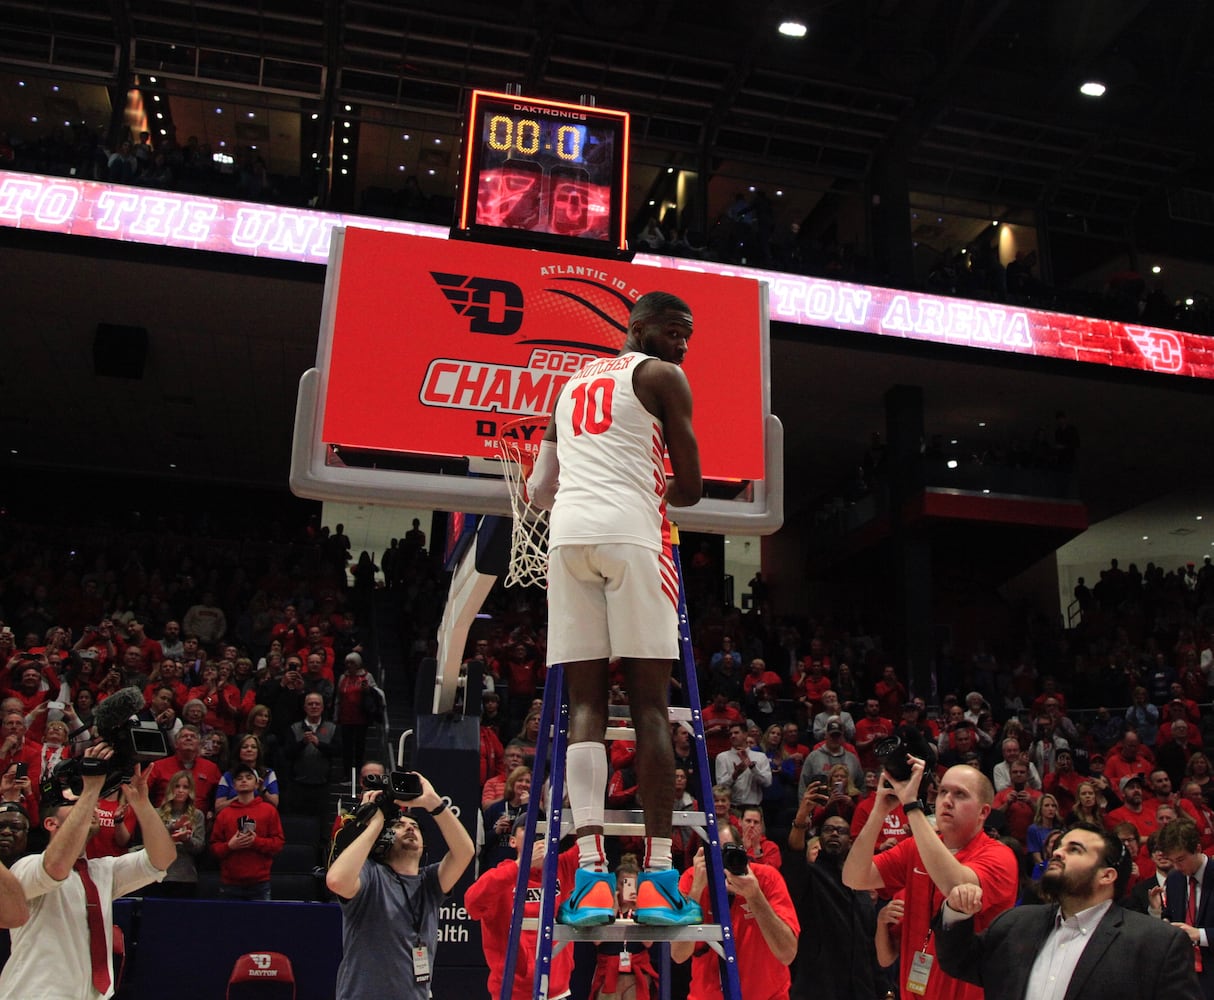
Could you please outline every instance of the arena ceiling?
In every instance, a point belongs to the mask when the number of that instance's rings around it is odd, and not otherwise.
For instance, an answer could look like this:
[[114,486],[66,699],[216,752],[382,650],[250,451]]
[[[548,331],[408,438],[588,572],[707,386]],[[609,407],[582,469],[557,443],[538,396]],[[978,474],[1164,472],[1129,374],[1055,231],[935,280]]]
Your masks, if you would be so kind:
[[[1182,187],[1207,187],[1213,138],[1205,124],[1214,101],[1214,13],[1202,0],[763,0],[727,3],[684,0],[525,0],[516,3],[259,0],[238,4],[181,0],[9,0],[0,7],[0,70],[52,73],[94,85],[117,85],[125,74],[164,74],[178,95],[226,95],[288,111],[348,101],[366,121],[423,121],[434,134],[456,138],[469,89],[519,83],[524,93],[575,100],[584,94],[633,113],[636,176],[653,184],[666,164],[765,182],[786,176],[813,201],[830,190],[868,195],[883,174],[905,175],[912,192],[1043,210],[1052,223],[1085,231],[1129,232],[1141,208]],[[144,477],[183,477],[206,489],[230,483],[285,483],[297,379],[313,362],[321,293],[320,269],[297,266],[249,269],[243,260],[198,266],[190,256],[136,248],[95,250],[8,234],[0,261],[8,329],[0,348],[0,465],[24,482],[40,471],[125,470]],[[980,419],[1027,436],[1065,407],[1083,434],[1084,492],[1096,520],[1176,491],[1209,495],[1207,387],[1035,365],[993,367],[974,354],[897,354],[786,329],[775,336],[773,402],[789,434],[790,514],[805,511],[858,461],[872,432],[885,426],[880,397],[894,383],[923,385],[931,431],[967,437]],[[147,325],[152,339],[147,372],[139,383],[98,377],[91,368],[92,335],[98,321]],[[805,39],[788,39],[775,29],[788,16],[807,23]],[[1089,78],[1109,87],[1098,101],[1078,93]],[[1190,519],[1191,496],[1165,516]]]
[[[314,110],[328,96],[366,121],[410,124],[456,141],[469,90],[519,84],[524,94],[574,100],[585,94],[634,114],[634,164],[642,183],[668,164],[810,191],[844,190],[892,170],[916,191],[1054,211],[1077,227],[1122,226],[1165,185],[1204,184],[1213,140],[1203,124],[1214,101],[1214,14],[1203,0],[615,0],[388,2],[384,0],[257,0],[239,4],[192,0],[11,0],[0,6],[0,67],[40,70],[110,84],[161,73],[174,95],[255,99],[281,109]],[[801,40],[780,35],[776,27],[787,18],[801,20],[809,30]],[[1107,85],[1100,99],[1081,96],[1078,86],[1089,79]]]

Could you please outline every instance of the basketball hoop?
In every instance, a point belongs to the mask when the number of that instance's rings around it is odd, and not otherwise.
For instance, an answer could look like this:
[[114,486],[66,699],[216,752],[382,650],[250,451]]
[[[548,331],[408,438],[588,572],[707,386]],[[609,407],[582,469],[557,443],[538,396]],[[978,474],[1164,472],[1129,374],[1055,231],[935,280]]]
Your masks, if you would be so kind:
[[504,586],[546,586],[548,562],[548,530],[549,512],[535,507],[525,496],[525,483],[534,465],[547,424],[547,416],[524,416],[507,421],[501,425],[498,436],[499,455],[509,495],[512,515],[511,540],[511,555]]

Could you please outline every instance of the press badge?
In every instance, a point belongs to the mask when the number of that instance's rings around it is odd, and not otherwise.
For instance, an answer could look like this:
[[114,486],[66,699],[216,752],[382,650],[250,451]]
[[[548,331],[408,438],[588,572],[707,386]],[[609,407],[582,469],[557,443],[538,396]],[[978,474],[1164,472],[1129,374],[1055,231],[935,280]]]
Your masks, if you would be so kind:
[[618,968],[619,972],[624,973],[630,973],[632,964],[631,953],[627,949],[620,953]]
[[421,945],[412,949],[414,975],[416,984],[429,983],[431,977],[430,961],[427,946]]
[[925,995],[932,967],[934,962],[934,957],[923,950],[914,953],[910,971],[907,978],[907,990],[911,993],[918,995]]

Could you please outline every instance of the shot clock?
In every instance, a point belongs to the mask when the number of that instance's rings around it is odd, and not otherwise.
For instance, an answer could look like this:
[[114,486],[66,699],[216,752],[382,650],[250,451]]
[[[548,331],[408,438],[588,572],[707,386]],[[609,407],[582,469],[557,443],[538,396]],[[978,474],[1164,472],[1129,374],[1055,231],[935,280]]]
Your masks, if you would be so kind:
[[630,117],[624,112],[484,91],[473,91],[467,121],[458,218],[452,236],[522,246],[559,248],[578,253],[619,257],[625,254],[626,176]]

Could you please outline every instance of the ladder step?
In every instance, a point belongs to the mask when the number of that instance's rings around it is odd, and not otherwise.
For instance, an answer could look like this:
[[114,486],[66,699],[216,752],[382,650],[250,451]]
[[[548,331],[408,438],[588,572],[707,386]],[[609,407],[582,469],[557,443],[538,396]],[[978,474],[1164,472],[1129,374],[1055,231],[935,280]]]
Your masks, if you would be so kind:
[[[645,832],[644,815],[642,810],[608,810],[604,811],[604,834],[618,836],[643,836]],[[672,813],[672,826],[705,829],[707,821],[704,811],[687,811],[677,810]],[[562,810],[562,837],[574,831],[571,810]],[[546,820],[538,819],[536,825],[537,832],[547,832]]]
[[[666,941],[720,942],[724,939],[721,928],[719,924],[705,924],[677,927],[668,927],[639,924],[630,919],[619,919],[613,923],[596,927],[577,928],[555,923],[553,929],[553,940],[557,942],[568,941]],[[522,925],[524,930],[538,930],[538,918],[524,918]]]
[[[669,722],[691,722],[693,717],[691,709],[684,707],[671,707],[667,708]],[[614,720],[618,719],[631,720],[630,708],[626,706],[608,706],[608,718]]]

